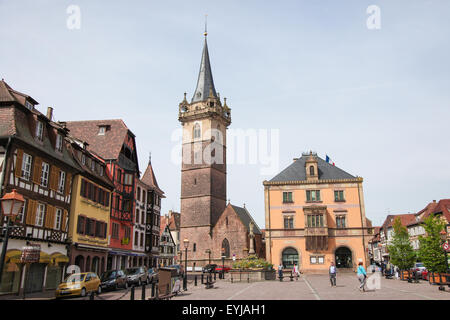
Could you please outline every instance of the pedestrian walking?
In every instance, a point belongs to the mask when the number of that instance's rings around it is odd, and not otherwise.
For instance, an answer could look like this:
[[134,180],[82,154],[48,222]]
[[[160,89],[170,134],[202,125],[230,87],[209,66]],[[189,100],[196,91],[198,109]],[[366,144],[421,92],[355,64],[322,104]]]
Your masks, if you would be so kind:
[[336,265],[335,267],[334,262],[331,262],[331,264],[329,268],[329,273],[331,285],[331,287],[336,287]]
[[299,274],[299,270],[297,265],[294,263],[294,265],[293,272],[296,279],[297,282],[298,280]]
[[283,273],[283,267],[281,263],[280,263],[278,267],[278,273],[279,279],[282,279]]
[[357,275],[358,279],[360,282],[359,290],[365,292],[365,287],[367,274],[362,262],[360,259],[357,270]]

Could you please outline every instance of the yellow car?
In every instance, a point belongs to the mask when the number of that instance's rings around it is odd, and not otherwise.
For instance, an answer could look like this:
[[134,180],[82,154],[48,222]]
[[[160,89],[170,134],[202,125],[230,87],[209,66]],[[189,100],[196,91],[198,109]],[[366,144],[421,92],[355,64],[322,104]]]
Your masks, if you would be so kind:
[[77,273],[67,276],[65,280],[60,284],[56,290],[55,294],[57,298],[68,296],[77,296],[81,295],[83,297],[87,295],[88,293],[93,292],[101,293],[101,288],[100,284],[101,282],[98,276],[94,273]]

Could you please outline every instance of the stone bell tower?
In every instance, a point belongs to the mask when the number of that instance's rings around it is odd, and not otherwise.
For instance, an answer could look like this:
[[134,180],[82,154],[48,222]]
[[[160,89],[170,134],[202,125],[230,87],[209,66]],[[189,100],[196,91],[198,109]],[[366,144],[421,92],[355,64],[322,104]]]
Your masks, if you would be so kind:
[[183,128],[182,150],[181,185],[181,201],[180,250],[183,254],[182,261],[185,261],[184,239],[189,240],[188,255],[188,266],[202,266],[208,263],[208,250],[212,250],[211,236],[213,227],[226,207],[226,130],[231,122],[231,109],[227,106],[225,97],[223,105],[215,89],[212,75],[207,43],[207,34],[205,30],[204,45],[196,89],[190,103],[186,100],[186,93],[183,100],[179,105],[179,120]]

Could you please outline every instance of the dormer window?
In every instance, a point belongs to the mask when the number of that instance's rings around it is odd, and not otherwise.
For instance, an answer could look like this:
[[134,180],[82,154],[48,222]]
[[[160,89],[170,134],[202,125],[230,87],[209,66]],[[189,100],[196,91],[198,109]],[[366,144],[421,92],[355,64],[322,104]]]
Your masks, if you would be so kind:
[[57,134],[56,141],[56,149],[58,152],[62,152],[63,148],[63,136],[61,134]]
[[105,135],[107,128],[106,126],[99,126],[98,136],[99,135]]
[[36,131],[36,138],[42,141],[43,139],[43,132],[44,126],[43,122],[39,121],[37,122]]
[[91,161],[91,171],[95,171],[95,161]]
[[83,153],[81,159],[82,160],[82,164],[85,165],[86,165],[86,157]]
[[34,108],[33,104],[31,104],[27,99],[25,102],[25,107],[29,109],[29,110],[33,110],[33,106]]
[[310,171],[310,175],[313,176],[315,175],[314,166],[311,166],[309,167]]

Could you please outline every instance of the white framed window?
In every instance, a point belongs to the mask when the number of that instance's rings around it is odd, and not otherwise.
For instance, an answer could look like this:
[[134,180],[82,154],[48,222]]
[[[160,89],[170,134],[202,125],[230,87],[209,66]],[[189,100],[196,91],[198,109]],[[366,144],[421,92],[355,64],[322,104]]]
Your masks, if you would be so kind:
[[21,177],[27,180],[31,179],[30,178],[32,165],[32,156],[28,154],[24,153],[23,156],[22,164],[22,168]]
[[124,185],[132,185],[133,179],[133,175],[131,174],[126,173],[125,176],[124,181]]
[[24,203],[21,209],[21,210],[16,217],[16,222],[24,223],[23,222],[24,214],[26,211],[27,199],[24,199]]
[[41,180],[40,184],[42,185],[40,186],[46,187],[48,186],[49,170],[49,164],[44,162],[42,162]]
[[82,164],[85,165],[86,163],[86,157],[83,153],[81,159],[82,160]]
[[95,161],[91,161],[91,171],[95,171]]
[[61,171],[59,176],[58,191],[61,193],[65,192],[64,191],[65,179],[66,175],[64,171]]
[[104,172],[104,170],[103,166],[100,166],[100,176],[103,176]]
[[62,152],[63,146],[63,136],[61,134],[57,134],[56,143],[56,149],[58,152]]
[[36,217],[35,225],[38,226],[42,227],[44,222],[45,210],[45,204],[39,203],[37,208]]
[[55,224],[54,228],[57,230],[60,230],[62,221],[62,209],[58,208],[56,208],[55,217]]
[[44,126],[43,122],[39,121],[38,120],[36,127],[36,138],[37,138],[42,141],[43,139],[43,132]]

